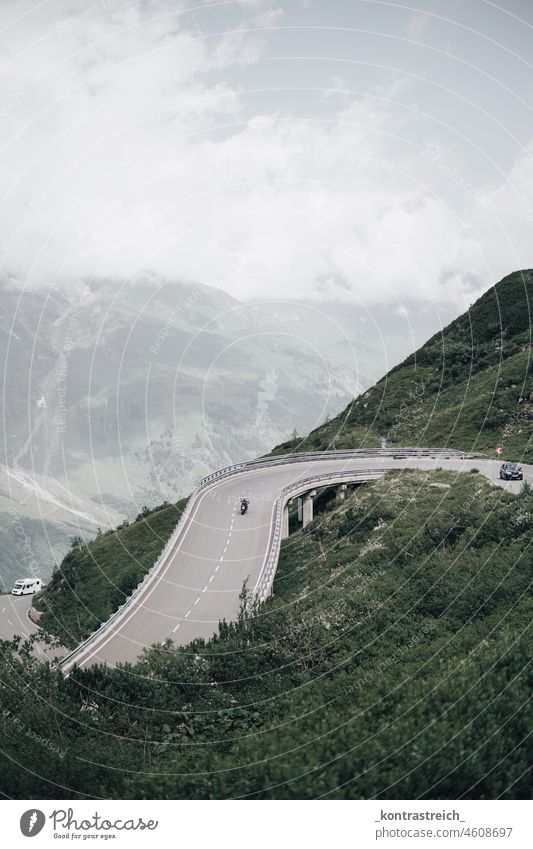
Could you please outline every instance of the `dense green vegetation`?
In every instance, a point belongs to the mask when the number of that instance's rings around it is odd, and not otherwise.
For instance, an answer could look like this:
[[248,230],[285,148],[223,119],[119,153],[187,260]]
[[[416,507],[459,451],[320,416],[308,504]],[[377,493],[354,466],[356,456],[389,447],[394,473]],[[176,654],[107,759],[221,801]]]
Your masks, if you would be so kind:
[[333,503],[306,528],[284,542],[273,598],[253,617],[243,613],[236,624],[222,626],[219,638],[175,650],[170,644],[148,651],[136,666],[75,671],[68,679],[14,645],[4,645],[1,664],[2,791],[12,797],[207,798],[229,797],[280,798],[348,797],[411,798],[523,798],[529,796],[527,735],[531,726],[526,706],[530,693],[531,556],[528,550],[533,522],[533,494],[527,485],[518,496],[506,493],[477,474],[425,473],[419,471],[389,474],[376,484],[360,487],[341,505]]
[[531,357],[531,338],[533,291],[533,270],[515,272],[494,286],[465,313],[390,372],[371,389],[359,397],[340,415],[313,431],[303,440],[293,439],[279,446],[273,453],[334,448],[377,447],[379,436],[388,436],[391,445],[428,445],[486,452],[493,456],[496,447],[502,447],[504,459],[533,461],[533,369]]
[[117,609],[131,593],[153,565],[177,523],[187,499],[175,505],[164,505],[151,511],[145,509],[131,525],[125,522],[117,529],[98,536],[94,541],[87,545],[80,539],[74,539],[72,548],[55,571],[46,589],[35,597],[34,606],[41,614],[39,625],[49,633],[57,637],[65,646],[74,647],[91,633]]

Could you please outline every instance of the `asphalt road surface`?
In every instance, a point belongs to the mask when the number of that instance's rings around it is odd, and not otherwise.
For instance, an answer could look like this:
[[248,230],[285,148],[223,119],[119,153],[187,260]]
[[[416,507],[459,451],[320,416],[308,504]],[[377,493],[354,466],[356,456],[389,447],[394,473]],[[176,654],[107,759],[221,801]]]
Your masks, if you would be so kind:
[[[12,640],[15,636],[28,637],[39,632],[39,627],[28,617],[28,612],[32,604],[33,595],[15,596],[8,594],[0,596],[0,640]],[[46,658],[53,661],[62,657],[68,652],[63,646],[50,646],[38,640],[33,643],[33,654],[38,657]]]
[[[287,464],[245,472],[218,481],[198,495],[187,524],[154,581],[143,590],[112,626],[97,637],[75,660],[80,667],[101,663],[112,665],[126,661],[134,662],[146,646],[169,639],[181,646],[198,637],[209,638],[216,632],[220,619],[232,620],[237,617],[240,605],[239,596],[245,580],[252,591],[260,577],[267,555],[276,499],[282,489],[292,483],[315,474],[351,469],[412,468],[430,469],[440,467],[447,470],[466,471],[475,467],[495,483],[514,493],[520,489],[520,482],[504,482],[499,479],[500,461],[410,458],[405,460],[374,458],[323,459],[297,464]],[[251,501],[251,507],[245,516],[240,516],[239,503],[243,495]],[[525,478],[533,483],[533,466],[522,466]]]
[[29,619],[28,614],[33,599],[32,595],[19,596],[7,595],[0,595],[0,639],[6,640],[10,640],[17,634],[26,637],[38,631],[38,627]]

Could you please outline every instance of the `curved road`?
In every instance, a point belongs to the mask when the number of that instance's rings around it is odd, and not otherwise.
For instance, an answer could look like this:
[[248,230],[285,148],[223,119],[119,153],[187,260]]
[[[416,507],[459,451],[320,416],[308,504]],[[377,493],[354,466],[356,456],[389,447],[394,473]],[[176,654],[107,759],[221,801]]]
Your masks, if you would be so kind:
[[[117,617],[67,659],[63,667],[67,671],[76,663],[80,668],[102,662],[111,665],[126,661],[134,662],[146,646],[170,639],[180,646],[198,637],[210,638],[218,628],[219,621],[236,619],[239,608],[239,594],[246,579],[251,590],[257,587],[270,551],[273,523],[279,494],[285,487],[322,473],[341,473],[347,470],[373,470],[367,479],[374,479],[386,469],[416,468],[429,470],[438,467],[459,472],[475,467],[492,481],[511,491],[518,491],[520,483],[499,481],[501,461],[410,457],[406,459],[392,459],[388,456],[339,458],[327,453],[313,460],[242,471],[215,481],[193,496],[188,517],[169,543],[166,554],[152,576]],[[239,511],[239,499],[244,495],[251,500],[249,513],[242,518]],[[533,466],[523,465],[524,477],[533,483]]]

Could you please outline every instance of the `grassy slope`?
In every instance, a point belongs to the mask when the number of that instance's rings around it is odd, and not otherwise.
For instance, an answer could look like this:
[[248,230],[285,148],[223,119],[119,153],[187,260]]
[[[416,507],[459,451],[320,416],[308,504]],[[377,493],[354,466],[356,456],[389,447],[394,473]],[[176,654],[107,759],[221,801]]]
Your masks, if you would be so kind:
[[519,403],[518,398],[533,393],[533,370],[531,360],[531,336],[533,293],[533,271],[515,272],[493,287],[464,314],[390,372],[371,389],[358,398],[339,416],[313,431],[304,440],[291,440],[276,448],[274,453],[293,451],[378,445],[378,436],[388,435],[392,445],[431,445],[485,451],[495,457],[494,449],[501,445],[504,458],[533,461],[533,400]]
[[36,597],[34,605],[42,614],[39,624],[44,630],[57,637],[65,646],[74,647],[112,614],[134,589],[154,563],[172,532],[186,503],[186,498],[175,505],[164,506],[148,513],[130,525],[126,524],[86,545],[71,550],[54,573],[46,589]]
[[[531,622],[530,565],[526,544],[531,541],[533,497],[528,487],[518,497],[501,491],[477,474],[404,472],[392,474],[372,486],[362,487],[338,509],[332,507],[283,544],[275,595],[255,617],[223,628],[219,639],[176,650],[169,647],[151,650],[137,666],[105,672],[99,668],[75,673],[68,679],[29,659],[22,663],[7,651],[2,662],[3,706],[67,754],[64,758],[21,734],[13,734],[7,717],[2,745],[7,754],[0,787],[11,796],[40,798],[91,794],[120,798],[207,798],[249,795],[260,798],[371,797],[389,798],[528,797],[525,703],[533,683],[524,668],[532,642],[525,637]],[[17,764],[31,764],[32,773]]]

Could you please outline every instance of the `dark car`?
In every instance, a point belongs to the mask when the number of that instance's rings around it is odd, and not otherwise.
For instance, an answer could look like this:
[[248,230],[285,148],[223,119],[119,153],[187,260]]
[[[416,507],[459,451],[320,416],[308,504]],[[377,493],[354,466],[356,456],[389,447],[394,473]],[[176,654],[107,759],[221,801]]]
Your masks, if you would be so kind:
[[506,480],[523,480],[523,472],[521,468],[516,463],[506,462],[501,466],[500,473],[500,478]]

